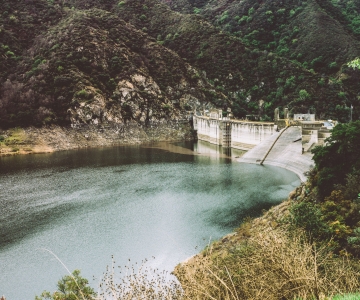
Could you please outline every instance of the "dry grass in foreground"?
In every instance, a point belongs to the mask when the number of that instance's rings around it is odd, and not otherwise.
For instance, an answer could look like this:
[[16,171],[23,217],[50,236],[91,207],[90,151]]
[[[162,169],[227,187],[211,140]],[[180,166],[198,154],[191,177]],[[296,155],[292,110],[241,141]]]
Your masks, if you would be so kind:
[[97,300],[115,299],[128,300],[179,300],[184,299],[183,291],[180,285],[173,276],[166,271],[161,272],[157,269],[146,266],[147,260],[144,260],[141,265],[120,267],[115,268],[114,264],[110,267],[108,267],[100,285],[100,290],[96,299]]
[[[76,270],[72,275],[63,277],[58,284],[59,291],[51,293],[45,291],[35,299],[64,300],[76,299],[89,300],[194,300],[200,299],[225,300],[261,300],[266,299],[273,300],[296,300],[317,299],[324,300],[337,299],[342,300],[359,299],[357,294],[344,294],[358,292],[360,275],[358,262],[353,261],[345,257],[334,257],[327,247],[319,248],[307,242],[303,233],[299,232],[294,237],[289,237],[288,232],[280,228],[275,230],[253,232],[240,242],[233,242],[227,243],[227,248],[219,247],[215,250],[211,247],[202,253],[176,268],[175,273],[182,285],[171,274],[147,266],[147,260],[138,266],[122,267],[115,267],[115,262],[106,270],[97,293],[88,286],[88,281],[80,276],[80,271]],[[245,224],[240,230],[249,231]]]
[[325,247],[319,249],[306,241],[304,234],[299,233],[291,238],[284,229],[277,229],[266,232],[261,231],[253,232],[249,238],[240,243],[229,245],[227,251],[219,253],[212,252],[211,247],[202,254],[195,257],[187,263],[178,266],[175,272],[181,283],[187,299],[223,299],[229,300],[252,299],[256,300],[263,299],[326,299],[325,296],[359,291],[360,272],[350,259],[334,257],[330,251]]

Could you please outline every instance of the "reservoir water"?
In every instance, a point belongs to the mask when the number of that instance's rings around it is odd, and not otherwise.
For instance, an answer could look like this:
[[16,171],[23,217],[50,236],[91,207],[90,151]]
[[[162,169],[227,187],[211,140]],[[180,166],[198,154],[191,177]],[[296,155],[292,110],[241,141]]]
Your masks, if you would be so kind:
[[301,183],[294,173],[280,168],[239,163],[233,160],[234,156],[242,155],[239,151],[223,154],[220,147],[202,142],[186,142],[174,144],[161,144],[149,146],[124,146],[105,148],[76,150],[47,154],[9,157],[0,157],[0,295],[5,295],[7,300],[32,300],[44,290],[54,291],[58,280],[68,272],[45,248],[55,253],[70,270],[80,269],[82,276],[88,278],[92,286],[96,289],[103,273],[114,257],[116,264],[122,266],[148,258],[152,267],[171,271],[179,262],[197,253],[209,243],[229,233],[240,224],[244,217],[260,215],[262,210],[271,207],[287,197],[288,193]]

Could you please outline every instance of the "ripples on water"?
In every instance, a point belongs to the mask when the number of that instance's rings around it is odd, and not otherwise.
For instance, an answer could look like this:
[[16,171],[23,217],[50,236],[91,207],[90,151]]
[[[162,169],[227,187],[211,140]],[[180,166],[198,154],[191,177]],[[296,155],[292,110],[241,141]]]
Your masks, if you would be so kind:
[[[217,239],[228,233],[240,223],[245,216],[254,216],[285,198],[300,183],[296,175],[280,168],[236,163],[215,146],[200,142],[198,143],[161,144],[145,146],[134,146],[79,150],[31,156],[21,156],[0,158],[0,263],[1,267],[0,292],[10,300],[32,299],[46,289],[52,291],[56,289],[56,282],[67,273],[57,260],[42,248],[49,249],[58,255],[70,270],[81,269],[83,276],[88,278],[95,289],[113,254],[117,264],[125,265],[128,260],[139,262],[145,258],[156,257],[151,263],[152,267],[170,270],[179,262],[196,253],[211,240]],[[241,152],[232,150],[231,156],[240,156]]]

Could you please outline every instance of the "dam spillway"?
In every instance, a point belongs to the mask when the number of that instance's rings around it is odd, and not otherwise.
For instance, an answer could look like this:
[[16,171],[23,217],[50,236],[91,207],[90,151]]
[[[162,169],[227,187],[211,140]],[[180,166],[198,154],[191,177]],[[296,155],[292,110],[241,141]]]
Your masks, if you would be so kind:
[[258,122],[228,119],[226,118],[214,118],[203,116],[194,116],[193,119],[194,128],[197,132],[197,136],[199,140],[206,141],[210,143],[220,145],[224,147],[229,147],[244,150],[249,150],[259,144],[267,138],[275,133],[278,127],[272,122]]

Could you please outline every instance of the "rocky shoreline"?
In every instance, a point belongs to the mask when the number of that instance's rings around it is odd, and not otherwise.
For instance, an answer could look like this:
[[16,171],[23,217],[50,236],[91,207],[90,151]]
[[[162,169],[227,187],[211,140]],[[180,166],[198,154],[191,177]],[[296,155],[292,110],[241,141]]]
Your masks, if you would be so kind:
[[24,154],[47,153],[58,151],[84,148],[91,147],[100,147],[116,145],[124,145],[148,143],[162,141],[193,140],[194,138],[192,127],[189,121],[178,121],[160,122],[155,124],[141,125],[136,123],[120,124],[116,123],[101,125],[85,125],[73,127],[49,126],[39,128],[33,127],[23,128],[17,128],[6,130],[0,130],[0,156]]

